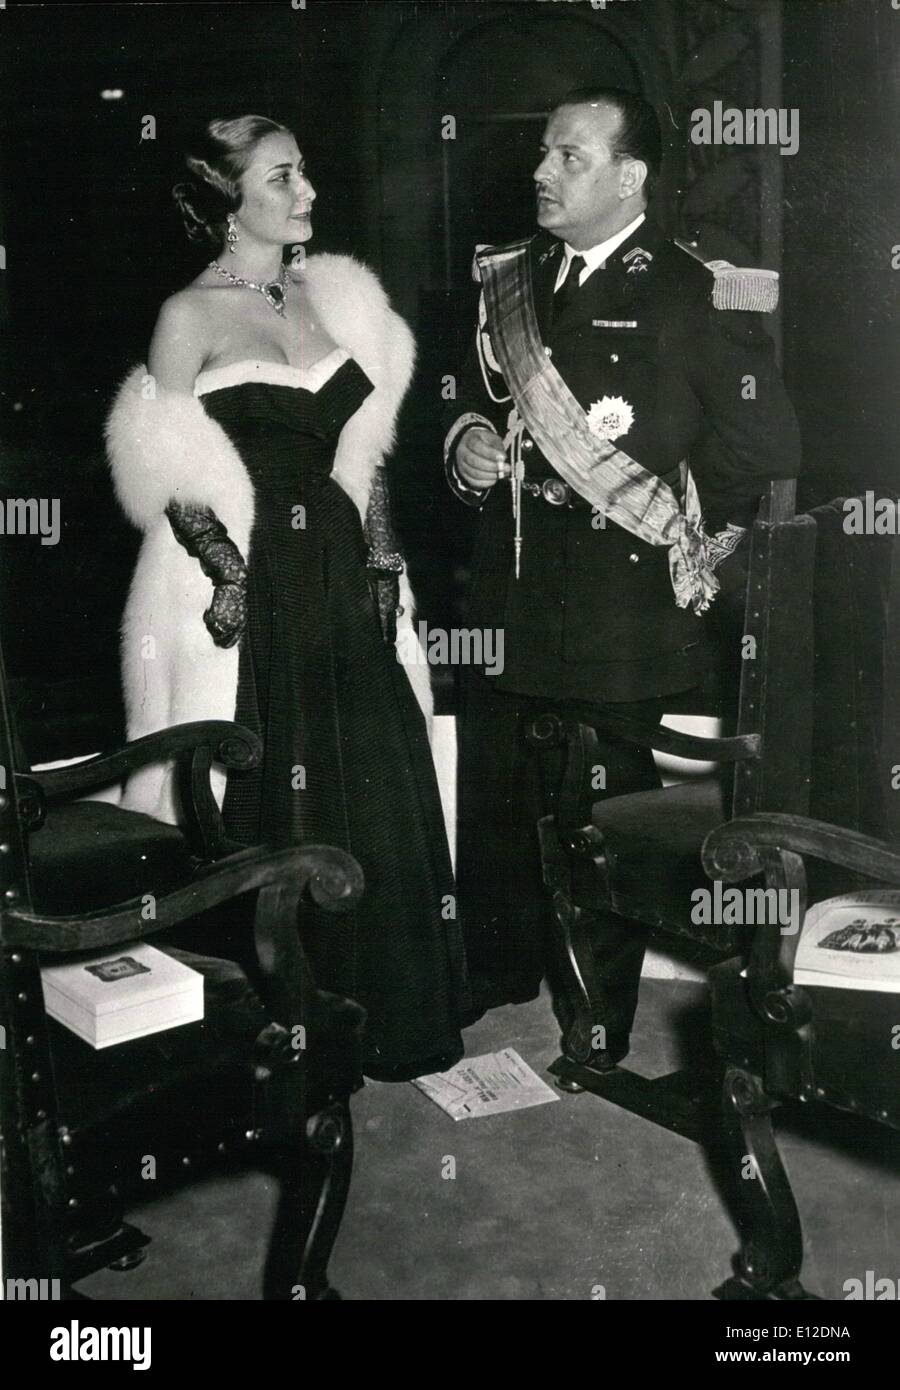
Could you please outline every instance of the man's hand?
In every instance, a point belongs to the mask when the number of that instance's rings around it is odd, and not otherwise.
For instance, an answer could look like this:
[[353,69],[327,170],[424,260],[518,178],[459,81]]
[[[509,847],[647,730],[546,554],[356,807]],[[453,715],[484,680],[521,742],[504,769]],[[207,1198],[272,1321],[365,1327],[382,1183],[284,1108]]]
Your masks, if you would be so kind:
[[456,469],[463,482],[469,487],[480,490],[487,489],[509,474],[509,468],[505,461],[505,454],[500,436],[487,428],[477,427],[466,431],[456,448],[455,463]]

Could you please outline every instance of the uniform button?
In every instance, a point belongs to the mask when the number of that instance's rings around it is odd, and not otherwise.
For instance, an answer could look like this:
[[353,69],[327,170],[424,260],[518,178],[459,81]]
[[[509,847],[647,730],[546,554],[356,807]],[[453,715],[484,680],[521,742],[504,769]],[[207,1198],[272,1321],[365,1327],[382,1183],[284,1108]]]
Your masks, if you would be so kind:
[[544,346],[544,352],[547,357],[552,357],[552,348],[548,346]]
[[534,445],[533,440],[527,438],[522,441],[522,447],[523,451],[533,449]]
[[610,363],[617,363],[619,360],[619,354],[614,352],[610,354]]
[[628,555],[629,562],[635,564],[639,562],[639,555],[633,552]]

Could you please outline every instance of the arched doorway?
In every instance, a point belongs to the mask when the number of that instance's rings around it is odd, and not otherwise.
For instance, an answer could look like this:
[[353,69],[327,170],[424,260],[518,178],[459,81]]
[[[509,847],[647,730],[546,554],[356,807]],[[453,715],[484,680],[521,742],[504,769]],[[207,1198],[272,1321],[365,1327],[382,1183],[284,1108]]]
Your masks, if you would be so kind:
[[779,0],[762,0],[758,7],[734,0],[646,0],[641,4],[578,5],[548,0],[507,4],[455,0],[451,5],[414,6],[401,17],[387,6],[371,18],[371,51],[379,54],[365,76],[371,98],[366,132],[372,176],[366,187],[363,223],[371,251],[394,303],[415,329],[419,350],[419,373],[401,425],[399,451],[392,465],[401,527],[422,609],[431,623],[453,624],[459,617],[474,517],[451,498],[441,478],[443,382],[458,370],[471,336],[478,294],[469,271],[475,245],[528,235],[535,228],[532,177],[545,113],[570,86],[602,82],[642,91],[661,117],[665,158],[654,211],[668,232],[699,234],[707,254],[778,268],[780,257],[780,156],[694,147],[686,137],[692,109],[721,97],[745,105],[779,105]]
[[538,148],[547,112],[567,89],[588,82],[639,90],[642,85],[638,66],[621,42],[604,29],[566,13],[550,17],[534,14],[523,17],[505,15],[484,23],[460,38],[445,54],[436,82],[444,114],[455,122],[455,139],[442,138],[442,198],[441,215],[442,267],[448,295],[466,272],[476,242],[503,242],[534,231],[533,171],[539,160]]
[[587,6],[506,4],[419,7],[386,38],[378,78],[376,132],[378,175],[366,220],[381,231],[378,260],[392,300],[416,330],[420,368],[400,433],[401,446],[392,466],[400,523],[421,607],[431,623],[458,623],[472,521],[452,499],[440,480],[442,381],[458,370],[471,334],[477,298],[470,271],[475,244],[524,236],[536,229],[532,177],[546,113],[567,89],[590,82],[642,90],[663,101],[658,73],[666,71],[654,35],[624,12],[600,11]]

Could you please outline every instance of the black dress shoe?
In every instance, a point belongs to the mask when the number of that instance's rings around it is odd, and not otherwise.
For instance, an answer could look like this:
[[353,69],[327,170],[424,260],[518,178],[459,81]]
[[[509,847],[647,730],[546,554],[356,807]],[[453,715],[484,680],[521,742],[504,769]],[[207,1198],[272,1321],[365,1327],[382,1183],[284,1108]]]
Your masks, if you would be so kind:
[[607,1047],[593,1050],[588,1057],[571,1055],[567,1049],[566,1036],[561,1037],[560,1046],[567,1059],[595,1071],[604,1072],[613,1070],[630,1052],[630,1033],[610,1033],[607,1037]]

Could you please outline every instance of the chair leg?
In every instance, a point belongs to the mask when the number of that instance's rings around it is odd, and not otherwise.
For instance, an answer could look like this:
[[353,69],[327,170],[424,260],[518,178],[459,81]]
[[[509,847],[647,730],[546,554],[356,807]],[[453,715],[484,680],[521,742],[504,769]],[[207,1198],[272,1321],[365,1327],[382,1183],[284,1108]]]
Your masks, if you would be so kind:
[[776,1103],[766,1094],[760,1076],[739,1068],[727,1069],[723,1093],[723,1122],[727,1161],[735,1180],[740,1203],[742,1246],[737,1262],[737,1276],[717,1291],[722,1298],[776,1299],[801,1299],[807,1297],[799,1281],[803,1255],[802,1228],[787,1173],[781,1160],[772,1124],[772,1113]]
[[349,1104],[345,1101],[332,1103],[309,1118],[303,1139],[280,1165],[280,1192],[265,1269],[263,1298],[267,1300],[332,1300],[341,1297],[328,1283],[327,1268],[348,1197],[353,1160],[353,1135]]
[[550,976],[555,1008],[563,1033],[563,1046],[566,1057],[587,1065],[605,1045],[605,1030],[602,1024],[601,990],[595,972],[591,931],[592,915],[561,898],[554,902],[555,927],[552,943],[552,962]]
[[602,1020],[599,1003],[602,995],[595,971],[591,932],[593,917],[591,913],[573,904],[572,869],[569,857],[560,842],[554,819],[546,816],[538,824],[544,884],[552,904],[548,926],[548,974],[556,1013],[563,1035],[563,1048],[568,1058],[586,1064],[596,1055],[598,1042],[604,1035],[595,1031]]

